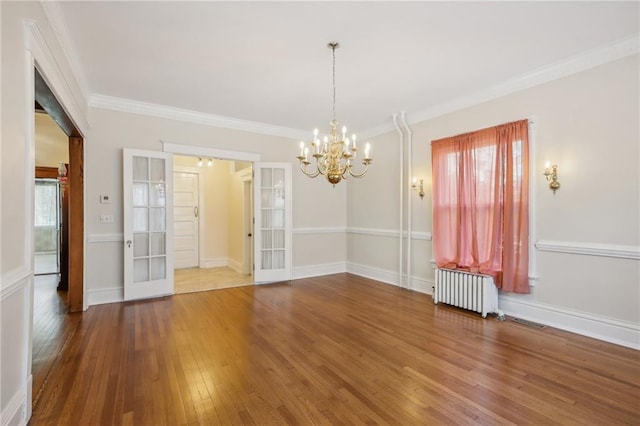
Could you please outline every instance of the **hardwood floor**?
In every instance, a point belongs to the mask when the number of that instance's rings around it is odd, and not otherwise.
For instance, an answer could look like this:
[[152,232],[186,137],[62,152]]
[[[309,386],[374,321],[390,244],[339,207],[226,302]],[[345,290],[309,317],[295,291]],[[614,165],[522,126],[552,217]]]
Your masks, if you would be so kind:
[[34,307],[32,353],[32,369],[34,402],[37,402],[39,394],[51,370],[65,345],[77,329],[81,316],[67,314],[68,309],[66,301],[66,293],[56,291],[60,275],[51,275],[35,276],[34,281]]
[[502,322],[442,305],[434,305],[430,296],[406,291],[347,273],[272,285],[239,287],[216,291],[184,294],[158,300],[94,306],[87,311],[50,376],[48,384],[34,411],[31,424],[97,425],[126,424],[144,425],[249,424],[535,424],[640,424],[640,352],[550,328],[538,329],[508,321]]

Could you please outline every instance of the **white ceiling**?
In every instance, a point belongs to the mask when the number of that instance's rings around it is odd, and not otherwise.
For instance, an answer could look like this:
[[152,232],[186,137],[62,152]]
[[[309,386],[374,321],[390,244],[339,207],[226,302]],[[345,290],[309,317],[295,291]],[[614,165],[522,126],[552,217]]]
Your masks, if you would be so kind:
[[337,2],[90,2],[62,2],[57,4],[68,38],[68,53],[77,61],[89,94],[111,96],[294,129],[326,128],[331,118],[331,52],[325,44],[337,40],[343,46],[336,51],[337,119],[354,131],[370,129],[390,121],[393,112],[407,111],[410,115],[520,77],[617,40],[637,36],[639,29],[639,2]]

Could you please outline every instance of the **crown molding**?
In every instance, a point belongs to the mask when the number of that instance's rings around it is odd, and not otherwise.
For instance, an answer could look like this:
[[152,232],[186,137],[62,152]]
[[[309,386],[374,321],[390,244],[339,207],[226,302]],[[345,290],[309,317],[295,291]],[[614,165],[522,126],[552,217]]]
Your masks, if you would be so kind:
[[[407,121],[412,125],[450,113],[474,106],[514,93],[565,77],[636,54],[640,53],[640,34],[635,34],[627,38],[617,40],[600,47],[572,56],[556,63],[541,67],[535,70],[493,86],[420,111],[412,112]],[[362,132],[362,138],[370,138],[395,131],[393,123],[389,121],[380,125]]]
[[[476,105],[596,67],[638,53],[640,49],[639,34],[612,42],[604,46],[585,52],[514,78],[499,84],[427,109],[411,113],[407,120],[409,124],[415,124]],[[227,128],[261,134],[304,140],[308,135],[307,131],[211,114],[122,98],[113,97],[99,94],[92,94],[89,98],[89,106],[99,108],[218,127]],[[361,132],[361,138],[372,138],[393,131],[396,127],[389,121]]]
[[59,2],[40,0],[41,5],[46,16],[52,28],[54,34],[68,63],[72,69],[84,102],[89,98],[89,87],[80,61],[76,52],[77,50],[72,38],[69,33],[67,25],[60,7]]
[[93,94],[89,99],[89,106],[92,107],[136,114],[191,123],[244,131],[261,134],[284,137],[294,139],[303,139],[308,136],[308,131],[306,131],[228,117],[204,113],[200,112],[133,100],[97,94]]
[[78,80],[72,68],[69,73],[64,73],[62,64],[51,49],[51,42],[46,39],[38,22],[26,18],[23,23],[26,50],[30,52],[33,63],[27,66],[36,66],[58,100],[82,134],[86,134],[90,127],[86,117],[86,99],[79,88]]

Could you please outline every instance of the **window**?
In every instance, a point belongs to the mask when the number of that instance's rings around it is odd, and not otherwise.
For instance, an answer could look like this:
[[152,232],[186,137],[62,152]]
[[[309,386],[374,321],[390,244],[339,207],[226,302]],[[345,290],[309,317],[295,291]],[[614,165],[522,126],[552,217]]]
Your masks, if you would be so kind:
[[469,133],[433,141],[432,145],[434,228],[433,232],[434,256],[438,267],[462,269],[494,276],[496,284],[501,290],[522,293],[529,293],[528,274],[528,120],[522,120]]

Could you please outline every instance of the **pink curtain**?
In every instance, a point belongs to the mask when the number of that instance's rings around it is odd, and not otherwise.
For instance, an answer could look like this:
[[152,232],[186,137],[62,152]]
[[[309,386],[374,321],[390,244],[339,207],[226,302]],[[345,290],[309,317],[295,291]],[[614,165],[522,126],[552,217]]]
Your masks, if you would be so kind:
[[494,276],[496,285],[504,291],[529,294],[528,271],[528,151],[528,120],[521,120],[465,134],[432,141],[433,198],[434,223],[433,236],[434,257],[439,268],[461,269]]

